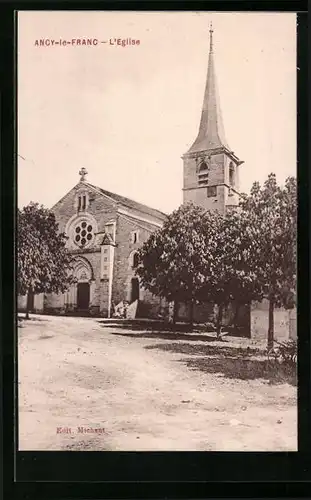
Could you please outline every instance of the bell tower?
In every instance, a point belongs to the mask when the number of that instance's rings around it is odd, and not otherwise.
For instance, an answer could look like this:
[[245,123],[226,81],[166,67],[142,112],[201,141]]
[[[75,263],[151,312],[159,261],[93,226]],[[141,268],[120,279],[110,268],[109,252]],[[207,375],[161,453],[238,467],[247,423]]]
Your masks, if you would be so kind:
[[219,98],[214,63],[213,30],[211,23],[210,28],[210,45],[206,83],[199,129],[197,137],[190,149],[183,156],[184,171],[183,202],[192,202],[207,209],[214,210],[224,213],[227,207],[237,206],[239,199],[239,167],[243,163],[228,146],[225,136]]

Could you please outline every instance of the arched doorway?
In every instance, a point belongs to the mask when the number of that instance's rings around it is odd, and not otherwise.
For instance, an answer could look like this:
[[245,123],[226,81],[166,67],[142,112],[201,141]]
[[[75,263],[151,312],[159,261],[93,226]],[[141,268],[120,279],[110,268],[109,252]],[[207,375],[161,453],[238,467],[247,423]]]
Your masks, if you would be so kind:
[[90,308],[92,304],[92,299],[94,292],[94,284],[95,286],[93,271],[92,267],[90,263],[85,257],[79,256],[74,259],[73,268],[74,282],[71,288],[71,293],[69,293],[69,302],[73,302],[73,308],[76,312],[84,314],[89,312]]
[[130,299],[130,301],[131,303],[137,300],[139,300],[139,282],[138,278],[135,278],[135,277],[131,279]]

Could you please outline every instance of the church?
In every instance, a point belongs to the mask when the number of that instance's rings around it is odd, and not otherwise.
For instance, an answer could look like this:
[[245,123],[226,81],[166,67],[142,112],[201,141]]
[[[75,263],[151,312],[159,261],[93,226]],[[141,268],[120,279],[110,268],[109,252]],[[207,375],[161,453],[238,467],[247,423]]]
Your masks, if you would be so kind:
[[[59,226],[60,232],[64,232],[68,238],[67,246],[72,256],[75,280],[70,289],[64,294],[40,294],[33,298],[32,310],[38,312],[65,314],[70,313],[109,317],[114,314],[120,303],[135,304],[134,317],[163,317],[167,312],[168,305],[162,300],[141,287],[138,279],[135,275],[135,268],[137,264],[137,251],[150,234],[161,227],[166,218],[165,213],[109,191],[88,182],[86,169],[82,168],[79,173],[80,177],[79,182],[60,200],[52,208]],[[222,213],[238,204],[239,200],[239,172],[242,162],[233,152],[226,141],[218,94],[214,64],[213,31],[211,26],[207,76],[200,123],[197,137],[191,147],[183,156],[183,201],[197,204],[211,210],[217,210]],[[19,310],[25,309],[25,297],[19,297]],[[180,309],[180,316],[188,314]]]

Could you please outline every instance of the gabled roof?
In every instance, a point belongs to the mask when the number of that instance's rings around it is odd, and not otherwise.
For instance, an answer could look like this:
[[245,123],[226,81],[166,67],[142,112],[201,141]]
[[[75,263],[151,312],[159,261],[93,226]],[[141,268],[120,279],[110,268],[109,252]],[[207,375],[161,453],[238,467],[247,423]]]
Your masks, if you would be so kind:
[[145,220],[139,220],[138,218],[134,218],[132,217],[128,214],[124,214],[121,212],[119,212],[119,215],[125,220],[146,231],[151,232],[149,233],[154,232],[155,228],[155,223],[148,222]]
[[99,191],[106,196],[110,198],[116,202],[126,207],[143,213],[164,221],[168,215],[161,211],[135,201],[131,199],[103,189],[97,186],[95,186],[87,182],[84,183]]

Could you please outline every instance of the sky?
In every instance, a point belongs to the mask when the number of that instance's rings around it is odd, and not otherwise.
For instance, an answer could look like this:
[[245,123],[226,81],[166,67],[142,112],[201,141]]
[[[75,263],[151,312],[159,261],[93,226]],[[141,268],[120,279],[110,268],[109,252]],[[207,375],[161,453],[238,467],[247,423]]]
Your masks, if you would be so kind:
[[[231,149],[244,163],[240,168],[240,190],[248,193],[254,181],[264,182],[270,172],[275,172],[281,185],[289,175],[296,175],[296,15],[292,13],[140,12],[118,12],[27,11],[18,13],[18,203],[21,207],[34,200],[50,208],[79,181],[79,170],[84,166],[88,172],[87,180],[93,184],[169,213],[182,203],[183,169],[182,157],[197,137],[206,78],[209,47],[209,24],[213,23],[214,59],[226,138]],[[66,40],[90,38],[108,42],[90,46],[67,45],[37,46],[36,40]],[[140,45],[110,45],[110,38],[140,40]]]

